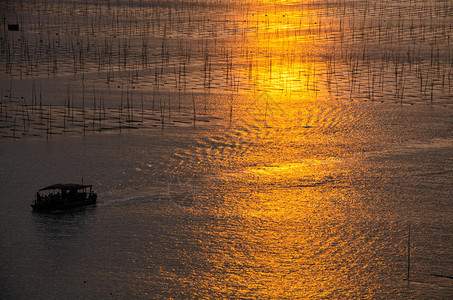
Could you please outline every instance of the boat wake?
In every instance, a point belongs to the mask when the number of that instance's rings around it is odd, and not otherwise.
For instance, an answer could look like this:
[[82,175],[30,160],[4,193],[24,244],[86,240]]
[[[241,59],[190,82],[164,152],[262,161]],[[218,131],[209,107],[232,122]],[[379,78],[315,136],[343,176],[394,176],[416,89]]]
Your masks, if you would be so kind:
[[110,206],[121,203],[127,202],[131,202],[140,201],[140,202],[147,201],[152,201],[160,199],[166,195],[160,194],[146,194],[148,195],[132,196],[126,197],[120,196],[108,195],[100,197],[98,200],[97,206]]

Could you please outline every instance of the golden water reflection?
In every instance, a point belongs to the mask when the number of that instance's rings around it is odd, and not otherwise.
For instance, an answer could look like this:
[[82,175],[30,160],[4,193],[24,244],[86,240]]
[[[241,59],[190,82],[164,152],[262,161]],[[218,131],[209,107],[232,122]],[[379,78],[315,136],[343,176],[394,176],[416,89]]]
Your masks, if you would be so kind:
[[208,230],[206,240],[213,241],[211,245],[204,245],[209,249],[208,260],[214,274],[210,274],[203,279],[210,289],[216,290],[219,295],[273,299],[278,298],[321,297],[351,297],[366,294],[378,288],[379,280],[384,280],[382,272],[394,272],[392,263],[385,267],[379,253],[382,239],[360,210],[360,205],[352,202],[359,197],[355,192],[344,187],[347,183],[345,171],[348,167],[342,162],[309,160],[303,163],[297,163],[267,167],[250,168],[239,174],[229,174],[224,176],[224,181],[218,192],[223,195],[223,204],[217,208],[216,226]]
[[360,177],[368,167],[362,164],[362,150],[372,146],[376,141],[365,134],[354,135],[363,124],[370,121],[369,116],[352,105],[334,105],[330,99],[314,101],[311,97],[300,98],[282,97],[269,99],[263,95],[259,103],[268,108],[266,118],[265,108],[255,105],[242,112],[242,120],[236,122],[225,139],[211,138],[211,163],[218,167],[210,185],[209,199],[219,199],[212,207],[216,221],[203,229],[202,240],[207,242],[207,260],[212,270],[201,278],[208,290],[216,290],[219,296],[263,298],[272,299],[278,298],[331,297],[337,298],[373,294],[380,289],[380,284],[388,284],[387,274],[398,274],[403,271],[401,261],[386,262],[385,247],[398,254],[401,243],[391,244],[380,226],[387,226],[374,221],[368,210],[363,208]]
[[317,25],[319,18],[315,9],[310,9],[305,5],[293,5],[287,1],[283,4],[273,1],[265,3],[270,6],[253,6],[246,16],[239,16],[247,20],[242,24],[246,33],[240,41],[234,40],[231,49],[238,49],[236,55],[240,60],[237,64],[243,67],[236,70],[236,75],[240,78],[248,78],[248,83],[253,91],[265,91],[269,93],[276,93],[275,97],[278,98],[282,95],[299,95],[315,97],[320,90],[320,82],[326,82],[325,76],[331,76],[327,69],[335,55],[331,41],[327,39],[320,41]]
[[379,137],[370,138],[366,132],[358,133],[366,122],[373,122],[366,113],[347,103],[336,103],[329,84],[321,85],[329,75],[332,53],[328,41],[321,47],[313,38],[317,30],[315,20],[309,12],[293,10],[249,12],[245,24],[252,33],[230,48],[242,49],[242,67],[234,71],[239,78],[247,78],[251,88],[237,91],[237,96],[236,121],[222,142],[217,136],[211,139],[210,159],[218,167],[210,198],[221,199],[213,208],[216,218],[215,225],[203,229],[202,240],[208,242],[207,261],[212,270],[201,276],[205,290],[216,291],[219,297],[272,299],[319,298],[351,298],[374,294],[381,289],[381,285],[389,285],[389,274],[402,273],[401,257],[388,263],[386,250],[400,252],[401,243],[392,244],[377,227],[394,226],[380,224],[362,207],[359,178],[366,167],[361,164],[361,152],[373,145]]

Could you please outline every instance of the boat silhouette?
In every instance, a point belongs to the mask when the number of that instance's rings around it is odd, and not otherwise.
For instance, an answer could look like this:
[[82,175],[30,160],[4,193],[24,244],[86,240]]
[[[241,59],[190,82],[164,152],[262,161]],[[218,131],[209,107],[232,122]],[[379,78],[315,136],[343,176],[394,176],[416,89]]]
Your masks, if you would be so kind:
[[56,184],[45,187],[41,189],[37,192],[34,200],[31,205],[34,211],[40,211],[63,210],[89,205],[95,204],[97,199],[97,194],[92,189],[92,185],[74,184],[70,183],[68,184]]

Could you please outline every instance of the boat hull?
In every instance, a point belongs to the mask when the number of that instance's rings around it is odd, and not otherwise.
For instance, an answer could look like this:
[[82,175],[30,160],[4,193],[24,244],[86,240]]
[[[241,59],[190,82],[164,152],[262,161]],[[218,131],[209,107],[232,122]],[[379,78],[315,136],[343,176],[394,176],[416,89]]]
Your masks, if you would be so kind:
[[62,210],[66,210],[84,206],[96,204],[97,198],[97,194],[93,194],[91,195],[85,199],[79,199],[72,201],[55,201],[42,203],[38,203],[36,202],[31,205],[33,209],[33,211],[47,211]]

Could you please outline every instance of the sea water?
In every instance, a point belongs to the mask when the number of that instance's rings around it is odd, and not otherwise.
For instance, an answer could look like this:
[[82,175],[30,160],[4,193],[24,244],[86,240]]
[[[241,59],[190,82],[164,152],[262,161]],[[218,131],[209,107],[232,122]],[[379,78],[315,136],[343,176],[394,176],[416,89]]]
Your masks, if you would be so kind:
[[[453,174],[451,17],[452,7],[448,1],[328,1],[220,1],[139,1],[86,1],[30,1],[1,3],[6,22],[20,24],[20,31],[9,31],[2,23],[0,154],[0,295],[4,298],[240,298],[263,299],[327,298],[448,298],[452,296],[453,256],[452,190]],[[98,205],[67,211],[34,214],[30,206],[37,189],[59,182],[91,183],[98,194]]]

